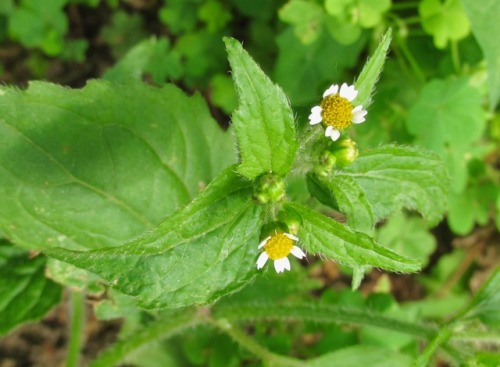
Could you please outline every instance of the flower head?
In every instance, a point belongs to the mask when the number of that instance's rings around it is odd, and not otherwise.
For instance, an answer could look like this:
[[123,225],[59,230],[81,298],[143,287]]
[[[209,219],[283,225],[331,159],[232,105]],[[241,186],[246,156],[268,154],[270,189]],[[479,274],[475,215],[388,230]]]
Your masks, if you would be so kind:
[[274,260],[274,266],[277,273],[283,272],[285,270],[290,270],[290,262],[287,257],[290,253],[301,260],[306,254],[298,247],[293,244],[299,240],[295,235],[282,232],[278,232],[273,235],[269,236],[262,241],[258,247],[264,250],[260,255],[257,261],[257,269],[261,269],[266,263],[269,258]]
[[356,97],[358,93],[354,86],[349,86],[344,82],[340,87],[337,85],[332,85],[324,92],[322,101],[319,106],[312,107],[309,117],[309,121],[312,126],[321,122],[325,128],[325,135],[335,141],[340,137],[340,130],[347,128],[353,123],[357,124],[365,121],[365,116],[367,112],[361,105],[355,106],[351,103]]

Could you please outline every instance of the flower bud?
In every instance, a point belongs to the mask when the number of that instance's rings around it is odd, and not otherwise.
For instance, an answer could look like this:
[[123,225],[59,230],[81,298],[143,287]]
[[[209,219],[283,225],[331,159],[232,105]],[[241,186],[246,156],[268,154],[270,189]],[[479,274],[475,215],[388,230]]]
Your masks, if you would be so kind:
[[254,189],[253,195],[256,200],[261,204],[271,203],[278,202],[283,200],[285,196],[285,183],[282,178],[272,173],[270,173],[259,177],[256,182]]
[[336,167],[343,168],[351,164],[358,156],[358,151],[356,143],[352,139],[346,138],[348,139],[343,139],[338,141],[333,144],[333,148],[331,150],[336,159]]

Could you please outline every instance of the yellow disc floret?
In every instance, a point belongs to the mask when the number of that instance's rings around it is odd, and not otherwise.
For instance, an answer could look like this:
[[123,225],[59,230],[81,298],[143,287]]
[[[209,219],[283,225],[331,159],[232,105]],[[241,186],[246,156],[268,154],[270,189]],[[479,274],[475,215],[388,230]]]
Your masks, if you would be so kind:
[[320,104],[322,111],[323,124],[327,126],[331,126],[338,130],[344,129],[350,126],[352,122],[352,118],[353,106],[351,102],[346,98],[342,97],[338,94],[334,94],[328,96],[324,98]]
[[283,233],[278,233],[271,236],[263,248],[271,260],[275,260],[287,257],[290,253],[294,245],[294,241]]

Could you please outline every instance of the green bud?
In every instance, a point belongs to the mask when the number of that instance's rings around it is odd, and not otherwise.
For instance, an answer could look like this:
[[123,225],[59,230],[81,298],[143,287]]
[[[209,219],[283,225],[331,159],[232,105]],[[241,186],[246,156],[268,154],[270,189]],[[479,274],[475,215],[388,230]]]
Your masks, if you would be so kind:
[[314,169],[317,174],[321,176],[328,176],[331,172],[335,166],[336,164],[337,159],[333,153],[328,150],[325,150],[320,154],[318,163],[315,165]]
[[263,204],[270,203],[279,202],[283,200],[285,196],[285,183],[282,178],[272,173],[270,173],[261,176],[257,179],[254,188],[253,194],[254,198],[258,203]]
[[356,143],[351,139],[343,139],[335,142],[331,150],[336,159],[336,166],[339,168],[343,168],[351,164],[358,156],[358,151]]

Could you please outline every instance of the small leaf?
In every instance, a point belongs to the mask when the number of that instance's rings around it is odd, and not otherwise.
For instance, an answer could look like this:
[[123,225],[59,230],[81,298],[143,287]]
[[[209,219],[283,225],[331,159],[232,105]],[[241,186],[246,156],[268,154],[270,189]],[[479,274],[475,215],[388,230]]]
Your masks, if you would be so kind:
[[[364,209],[363,219],[349,219],[350,222],[365,228],[369,218],[368,204],[371,208],[375,223],[404,208],[418,211],[431,224],[435,224],[441,219],[446,206],[448,179],[441,160],[435,153],[416,148],[393,146],[389,145],[373,149],[363,154],[344,170],[335,172],[328,182],[336,196],[339,207],[344,211],[348,218],[356,216],[358,210]],[[358,185],[348,186],[352,179]],[[360,193],[358,187],[362,190],[365,198]]]
[[438,80],[431,81],[423,88],[417,101],[410,110],[406,123],[409,131],[417,137],[416,144],[438,151],[443,153],[448,145],[460,147],[466,147],[481,137],[485,127],[484,114],[481,105],[481,97],[479,91],[470,85],[465,77],[460,79]]
[[122,244],[156,226],[163,218],[189,202],[218,172],[234,162],[233,145],[229,135],[223,133],[211,117],[207,108],[200,96],[189,97],[171,84],[158,89],[136,82],[120,85],[104,81],[91,81],[82,89],[74,90],[42,82],[32,82],[26,91],[0,86],[0,196],[3,200],[0,215],[0,227],[14,244],[34,249],[42,249],[58,246],[77,249],[99,248]]
[[472,31],[480,46],[484,54],[488,67],[488,77],[490,101],[490,110],[494,110],[500,98],[500,48],[498,45],[498,34],[500,30],[498,19],[500,12],[500,2],[497,0],[484,0],[480,1],[474,0],[461,0],[465,11],[471,24]]
[[288,2],[282,7],[280,9],[278,13],[280,20],[293,26],[296,37],[304,44],[311,44],[315,42],[322,33],[322,23],[324,15],[324,11],[321,6],[313,2],[301,0],[293,0]]
[[500,326],[500,268],[497,268],[486,282],[481,287],[474,297],[471,303],[462,314],[461,318],[468,318],[477,317],[486,324],[497,327]]
[[186,307],[195,304],[206,304],[235,291],[250,281],[255,274],[255,263],[260,230],[260,206],[255,205],[252,199],[252,192],[249,181],[237,176],[231,167],[224,171],[189,205],[165,219],[157,229],[123,246],[87,252],[82,252],[57,249],[47,251],[48,255],[98,274],[123,293],[136,297],[140,306],[149,309]]
[[132,80],[141,81],[144,73],[149,73],[155,83],[160,84],[164,83],[168,77],[175,79],[181,76],[183,70],[180,59],[176,54],[170,51],[170,45],[168,39],[164,38],[158,39],[154,38],[150,38],[139,43],[129,50],[125,56],[120,59],[114,66],[106,71],[103,78],[114,82],[126,83]]
[[298,235],[301,243],[306,250],[314,254],[320,254],[332,259],[340,263],[354,268],[358,268],[372,266],[392,271],[403,272],[414,272],[420,270],[420,264],[418,261],[409,259],[401,256],[376,243],[371,237],[363,233],[354,231],[348,227],[333,220],[315,211],[303,206],[296,204],[289,203],[284,206],[285,211],[295,217],[300,217],[301,221],[300,227]]
[[239,97],[239,106],[232,118],[233,123],[238,140],[239,149],[241,154],[241,163],[237,170],[244,176],[253,179],[264,173],[273,172],[279,175],[286,175],[289,171],[293,162],[298,145],[295,135],[295,128],[293,114],[288,101],[284,93],[278,86],[274,85],[237,41],[229,38],[224,38],[232,70],[232,74]]
[[466,37],[470,31],[470,25],[459,0],[428,0],[424,0],[419,3],[418,8],[424,30],[434,38],[434,43],[437,48],[445,48],[449,41],[457,41]]
[[358,91],[358,94],[355,100],[353,101],[354,105],[361,105],[366,108],[371,104],[371,96],[374,91],[376,83],[383,68],[392,37],[392,31],[390,28],[384,35],[378,46],[370,59],[365,64],[358,78],[355,83],[355,86]]
[[30,258],[28,253],[20,249],[5,244],[0,242],[0,294],[1,294],[0,305],[0,335],[6,333],[17,325],[29,321],[37,320],[41,318],[56,304],[61,300],[61,287],[44,276],[46,259],[43,255]]
[[402,213],[400,213],[390,217],[388,221],[378,230],[377,240],[393,250],[406,256],[420,260],[424,267],[427,265],[429,257],[436,249],[436,239],[428,230],[426,224],[418,217],[409,217]]
[[[340,173],[335,174],[330,177],[323,177],[308,175],[308,183],[311,193],[322,202],[343,213],[347,216],[347,224],[354,229],[367,233],[371,232],[375,223],[374,217],[371,205],[366,197],[365,193],[353,177]],[[322,199],[318,197],[317,192],[311,191],[310,182],[315,182],[323,191],[326,196]]]

